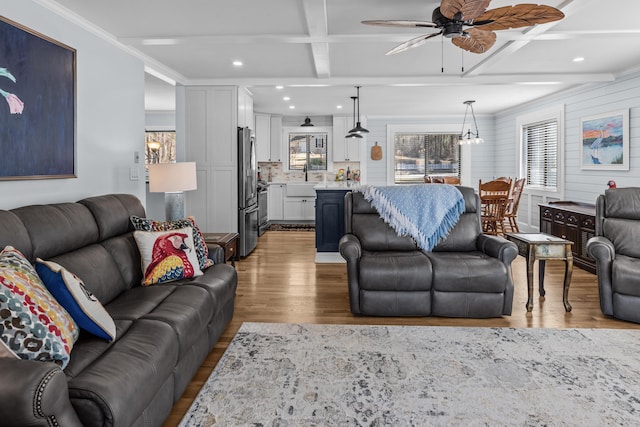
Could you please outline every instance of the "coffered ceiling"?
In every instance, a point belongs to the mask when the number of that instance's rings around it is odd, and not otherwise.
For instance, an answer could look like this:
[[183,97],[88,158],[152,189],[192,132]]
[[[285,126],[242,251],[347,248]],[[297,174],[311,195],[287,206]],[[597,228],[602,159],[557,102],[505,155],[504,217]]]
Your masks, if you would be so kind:
[[[361,114],[371,116],[412,116],[462,114],[466,99],[476,99],[475,109],[478,114],[491,114],[546,95],[580,85],[611,81],[619,75],[640,69],[640,28],[637,23],[640,7],[638,0],[541,0],[546,4],[562,10],[566,17],[558,22],[513,30],[497,31],[497,42],[488,52],[481,54],[464,52],[440,36],[430,39],[423,45],[395,55],[384,54],[403,41],[438,30],[364,26],[359,21],[377,19],[431,20],[432,11],[440,2],[420,0],[188,0],[181,2],[165,0],[119,0],[103,1],[71,0],[38,0],[43,4],[106,33],[144,60],[148,68],[181,84],[229,84],[247,86],[253,94],[256,111],[288,115],[308,115],[351,114],[355,84],[361,86]],[[154,77],[148,76],[146,108],[150,110],[174,109],[173,87]],[[519,3],[512,0],[492,0],[490,9]],[[241,61],[243,66],[234,66],[233,61]]]

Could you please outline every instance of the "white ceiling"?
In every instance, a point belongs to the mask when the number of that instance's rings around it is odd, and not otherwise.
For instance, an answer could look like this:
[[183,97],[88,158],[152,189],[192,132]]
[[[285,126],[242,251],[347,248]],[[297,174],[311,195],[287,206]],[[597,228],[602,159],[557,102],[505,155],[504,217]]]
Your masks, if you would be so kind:
[[[122,0],[100,1],[74,0],[43,0],[44,5],[66,9],[95,25],[140,56],[148,67],[182,84],[229,84],[247,86],[253,94],[255,111],[289,115],[352,115],[354,86],[361,85],[361,114],[369,116],[408,116],[461,114],[464,110],[463,101],[474,98],[476,114],[491,114],[537,98],[583,84],[611,81],[621,74],[640,69],[640,29],[636,21],[640,13],[640,3],[636,0],[540,0],[565,12],[564,20],[539,26],[497,32],[497,42],[488,52],[480,55],[464,52],[442,37],[434,37],[422,46],[394,55],[386,56],[385,52],[402,42],[433,30],[364,26],[359,21],[367,19],[399,19],[431,21],[431,14],[439,1],[404,0],[191,0],[180,2],[165,0]],[[146,90],[146,110],[174,110],[174,88],[149,75]],[[512,0],[493,0],[489,9],[519,3]],[[240,69],[231,65],[235,59],[245,63]],[[586,58],[583,62],[572,62],[578,56]],[[275,85],[285,85],[284,89],[276,90]]]

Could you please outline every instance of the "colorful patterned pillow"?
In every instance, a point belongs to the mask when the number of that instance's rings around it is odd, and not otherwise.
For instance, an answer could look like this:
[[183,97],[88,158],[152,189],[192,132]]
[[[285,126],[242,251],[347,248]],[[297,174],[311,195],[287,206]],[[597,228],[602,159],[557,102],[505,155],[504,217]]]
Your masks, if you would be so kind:
[[73,319],[48,291],[27,259],[15,248],[7,246],[0,253],[0,334],[5,347],[22,359],[31,360],[52,361],[64,369],[69,361],[71,351],[80,331]]
[[203,236],[195,221],[195,217],[190,216],[186,218],[170,221],[160,221],[138,217],[133,214],[130,219],[135,229],[142,231],[165,231],[179,229],[187,227],[192,227],[193,231],[193,239],[199,263],[200,270],[203,270],[213,265],[213,260],[209,259],[208,249]]
[[198,259],[194,249],[193,230],[190,226],[182,229],[155,232],[135,231],[134,237],[141,255],[143,275],[143,280],[142,284],[146,286],[157,283],[163,283],[181,279],[199,276],[203,274],[199,267]]
[[51,261],[44,261],[38,257],[35,266],[36,270],[46,287],[56,299],[67,311],[81,328],[92,334],[111,342],[116,336],[116,327],[113,320],[98,300],[85,286],[81,279],[58,264]]

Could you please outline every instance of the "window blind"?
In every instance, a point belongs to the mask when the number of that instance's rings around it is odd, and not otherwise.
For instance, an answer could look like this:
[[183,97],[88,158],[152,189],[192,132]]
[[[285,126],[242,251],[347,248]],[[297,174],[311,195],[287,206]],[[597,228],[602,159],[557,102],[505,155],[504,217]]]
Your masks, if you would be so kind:
[[556,190],[558,181],[558,123],[556,119],[553,119],[523,126],[523,141],[527,155],[526,162],[527,169],[526,173],[527,181],[527,186],[535,187],[550,190]]

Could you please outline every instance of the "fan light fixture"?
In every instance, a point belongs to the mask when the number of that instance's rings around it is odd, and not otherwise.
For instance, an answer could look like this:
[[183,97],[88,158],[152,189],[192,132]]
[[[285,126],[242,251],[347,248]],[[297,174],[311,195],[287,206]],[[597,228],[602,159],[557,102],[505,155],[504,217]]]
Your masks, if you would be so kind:
[[[354,96],[350,97],[353,101],[353,106],[354,104],[353,111],[353,120],[355,126],[356,120],[356,115],[355,117],[356,111],[356,101],[358,97]],[[346,138],[362,138],[361,134],[350,131],[345,137]]]
[[303,124],[300,125],[303,127],[310,127],[315,126],[311,123],[311,119],[307,116],[305,119]]
[[369,131],[361,126],[360,117],[360,111],[359,106],[360,102],[359,93],[360,86],[356,86],[357,92],[356,101],[357,99],[357,121],[355,127],[348,132],[351,134],[353,133],[358,134],[369,133]]
[[[474,100],[468,100],[463,103],[467,105],[465,112],[462,128],[458,141],[460,145],[469,144],[477,144],[484,143],[484,139],[480,138],[476,120],[474,112],[473,107]],[[471,113],[473,118],[473,122],[475,127],[475,134],[471,132],[470,127],[467,131],[465,135],[464,129],[469,109],[471,109]]]

